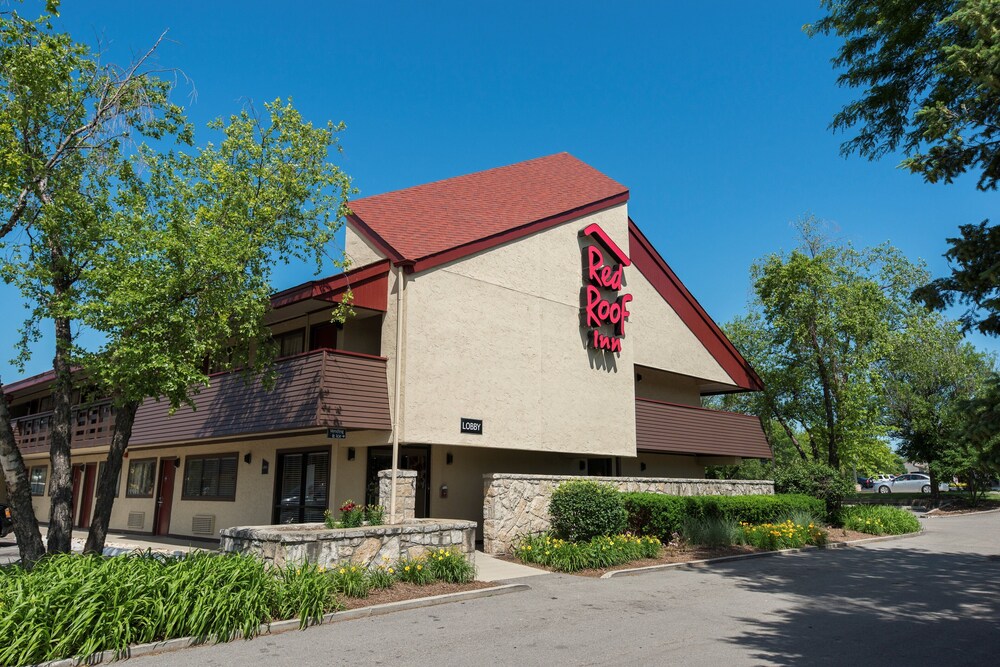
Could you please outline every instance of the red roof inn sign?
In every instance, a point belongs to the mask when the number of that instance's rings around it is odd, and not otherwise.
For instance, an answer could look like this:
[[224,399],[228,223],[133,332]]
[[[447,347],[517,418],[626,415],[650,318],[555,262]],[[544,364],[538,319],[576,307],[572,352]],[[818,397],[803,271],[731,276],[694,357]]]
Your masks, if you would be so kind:
[[[589,348],[614,352],[621,352],[624,334],[624,324],[630,313],[627,307],[632,298],[632,294],[619,294],[623,284],[623,269],[631,264],[630,260],[598,224],[592,224],[583,229],[581,236],[591,236],[598,243],[584,247],[584,282],[582,314],[583,326],[589,329],[587,336]],[[612,335],[602,334],[601,327],[610,324]]]

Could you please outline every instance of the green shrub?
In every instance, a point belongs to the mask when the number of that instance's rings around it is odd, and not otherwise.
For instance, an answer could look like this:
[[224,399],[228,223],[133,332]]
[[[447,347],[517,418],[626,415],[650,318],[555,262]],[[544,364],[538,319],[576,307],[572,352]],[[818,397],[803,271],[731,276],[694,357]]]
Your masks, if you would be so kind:
[[686,540],[694,544],[712,547],[724,547],[740,542],[742,537],[742,530],[739,523],[723,516],[706,516],[702,517],[688,516],[683,520],[681,527],[681,533]]
[[433,578],[450,583],[466,583],[474,580],[476,572],[475,567],[462,553],[448,549],[442,549],[429,552],[427,559],[427,563]]
[[543,534],[523,538],[514,546],[514,554],[523,562],[541,564],[560,571],[573,572],[583,569],[607,568],[646,558],[657,558],[661,550],[661,542],[655,537],[639,537],[631,535],[599,536],[585,542],[572,542],[550,535]]
[[763,461],[759,459],[747,459],[736,465],[707,466],[705,475],[707,479],[736,480],[774,480],[774,465],[769,461]]
[[552,519],[552,529],[560,537],[570,541],[585,541],[597,536],[619,534],[625,531],[627,516],[621,495],[613,486],[586,480],[564,482],[553,493],[549,508]]
[[822,462],[800,460],[776,468],[774,476],[776,494],[801,494],[824,500],[828,515],[832,515],[844,499],[855,496],[855,479],[849,473],[841,472]]
[[909,511],[896,507],[877,505],[859,505],[842,508],[839,517],[842,524],[847,529],[875,535],[894,535],[910,533],[919,531],[921,527],[918,519]]
[[628,518],[628,531],[641,535],[653,535],[664,541],[669,541],[675,533],[680,533],[686,519],[725,518],[732,522],[756,524],[779,521],[795,512],[807,513],[813,516],[825,516],[825,509],[823,501],[807,496],[788,494],[740,496],[676,496],[648,493],[627,493],[622,495]]

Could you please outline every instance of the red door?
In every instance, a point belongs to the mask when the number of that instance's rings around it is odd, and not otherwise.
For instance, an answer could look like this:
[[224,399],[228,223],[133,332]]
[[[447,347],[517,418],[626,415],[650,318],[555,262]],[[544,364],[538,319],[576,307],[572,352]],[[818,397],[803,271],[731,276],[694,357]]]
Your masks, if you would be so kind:
[[83,465],[83,482],[79,515],[78,527],[83,528],[89,528],[91,517],[91,510],[95,491],[97,471],[98,466],[97,463],[90,463]]
[[169,535],[171,510],[174,488],[177,458],[162,458],[160,462],[160,469],[158,489],[156,499],[156,506],[154,526],[154,535]]

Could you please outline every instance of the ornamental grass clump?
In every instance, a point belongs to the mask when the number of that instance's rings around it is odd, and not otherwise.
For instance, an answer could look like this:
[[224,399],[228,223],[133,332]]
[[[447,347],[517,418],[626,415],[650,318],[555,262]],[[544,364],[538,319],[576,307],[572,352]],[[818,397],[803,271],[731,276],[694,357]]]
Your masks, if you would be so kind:
[[450,583],[466,583],[474,580],[476,572],[474,565],[468,561],[462,553],[448,549],[431,550],[427,556],[427,564],[433,578]]
[[912,513],[904,509],[889,506],[871,505],[858,505],[843,508],[840,513],[840,519],[844,527],[848,529],[875,535],[896,535],[917,532],[921,529],[919,521]]
[[680,533],[689,543],[711,547],[725,547],[741,543],[743,534],[739,523],[723,516],[697,517],[689,516],[682,521]]
[[600,536],[586,542],[572,542],[547,534],[524,537],[514,548],[515,555],[525,563],[534,563],[565,572],[573,572],[585,569],[607,568],[646,558],[655,558],[659,556],[662,544],[658,538],[650,536],[643,537],[626,534],[614,536]]
[[4,569],[0,578],[0,665],[30,664],[74,656],[83,657],[109,649],[123,655],[129,645],[186,636],[224,641],[236,636],[255,637],[262,622],[299,615],[304,623],[338,607],[326,574],[315,567],[278,570],[251,556],[197,552],[181,557],[164,557],[147,552],[111,558],[65,554],[46,556],[29,572],[15,565]]

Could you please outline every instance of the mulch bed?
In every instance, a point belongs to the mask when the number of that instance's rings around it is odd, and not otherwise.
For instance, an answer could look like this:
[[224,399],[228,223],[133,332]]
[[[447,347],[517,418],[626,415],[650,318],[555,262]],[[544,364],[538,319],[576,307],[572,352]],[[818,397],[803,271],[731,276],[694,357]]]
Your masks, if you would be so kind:
[[[735,545],[727,547],[709,547],[693,545],[681,545],[673,543],[664,546],[660,557],[651,559],[643,559],[608,568],[590,569],[581,570],[571,573],[560,572],[554,569],[533,563],[528,566],[556,573],[588,577],[599,577],[611,571],[687,562],[765,552],[748,545]],[[828,543],[839,543],[872,538],[877,536],[841,528],[828,528]],[[507,555],[495,557],[514,563],[523,564],[518,558]]]
[[457,584],[438,582],[422,585],[400,582],[395,583],[392,588],[372,591],[367,598],[350,598],[340,597],[345,609],[353,609],[388,603],[459,592],[493,587],[498,585],[494,582],[473,581],[465,584]]
[[928,512],[928,514],[937,515],[952,515],[973,513],[1000,508],[1000,501],[989,499],[983,499],[977,506],[972,506],[960,501],[951,504],[947,504]]

